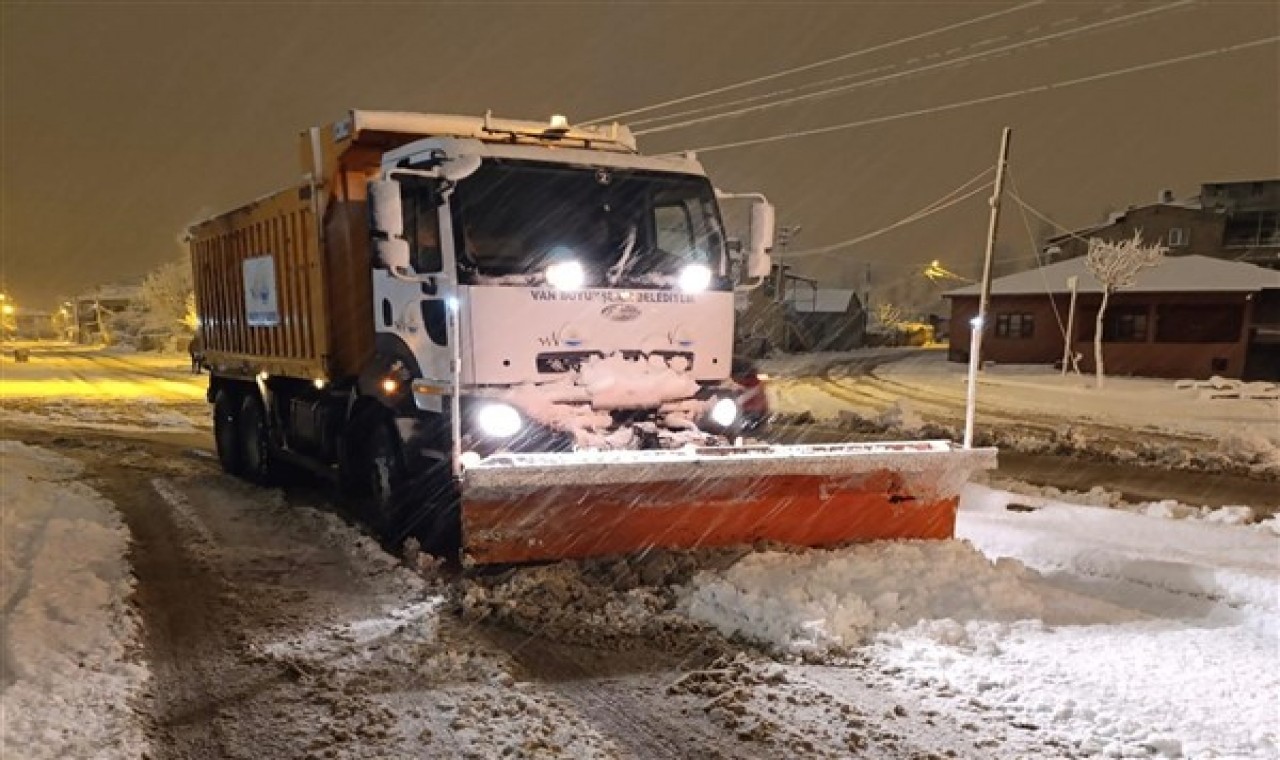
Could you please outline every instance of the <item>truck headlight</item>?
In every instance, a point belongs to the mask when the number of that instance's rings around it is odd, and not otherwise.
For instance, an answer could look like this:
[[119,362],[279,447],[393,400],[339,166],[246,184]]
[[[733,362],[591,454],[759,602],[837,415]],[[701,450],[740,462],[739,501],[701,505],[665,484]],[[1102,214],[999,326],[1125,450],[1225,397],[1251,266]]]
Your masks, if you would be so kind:
[[736,403],[733,399],[727,398],[720,398],[713,406],[710,413],[711,419],[717,424],[723,427],[728,427],[733,424],[737,417],[738,413],[738,408]]
[[577,290],[582,288],[585,282],[585,272],[581,264],[577,261],[572,260],[555,263],[547,267],[545,274],[547,282],[553,287],[560,290]]
[[712,277],[712,273],[709,267],[701,264],[692,264],[683,268],[679,276],[679,286],[683,291],[691,293],[703,292],[709,287]]
[[481,432],[488,436],[496,438],[508,438],[514,435],[521,429],[523,422],[518,411],[511,406],[503,403],[492,403],[481,408],[476,415],[476,422]]

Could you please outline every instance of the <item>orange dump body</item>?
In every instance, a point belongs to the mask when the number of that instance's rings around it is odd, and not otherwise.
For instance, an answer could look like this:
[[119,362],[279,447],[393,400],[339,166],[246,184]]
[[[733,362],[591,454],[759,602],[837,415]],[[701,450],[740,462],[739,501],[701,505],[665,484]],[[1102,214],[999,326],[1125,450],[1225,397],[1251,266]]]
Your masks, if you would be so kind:
[[681,549],[738,545],[764,541],[810,547],[886,539],[947,539],[953,536],[960,489],[974,470],[995,467],[995,449],[962,450],[943,440],[918,442],[805,446],[767,446],[661,452],[609,452],[598,454],[514,455],[492,458],[464,473],[462,514],[464,550],[477,564],[521,562],[638,553],[650,548]]

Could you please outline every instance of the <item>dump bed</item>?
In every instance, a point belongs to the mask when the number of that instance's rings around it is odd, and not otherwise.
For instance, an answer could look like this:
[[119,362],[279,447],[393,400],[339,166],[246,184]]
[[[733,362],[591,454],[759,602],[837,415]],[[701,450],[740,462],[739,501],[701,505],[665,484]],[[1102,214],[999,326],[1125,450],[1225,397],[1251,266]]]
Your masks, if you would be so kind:
[[274,375],[316,378],[331,376],[331,314],[327,306],[328,278],[316,224],[310,186],[288,189],[207,221],[193,228],[190,243],[196,299],[207,362],[221,373],[251,375],[264,371]]
[[634,154],[635,142],[628,129],[615,125],[540,132],[546,125],[528,122],[456,116],[356,110],[327,127],[310,129],[300,134],[300,167],[305,179],[300,184],[202,222],[189,229],[196,301],[208,363],[218,373],[250,377],[260,372],[307,379],[354,377],[372,354],[374,334],[366,194],[366,182],[377,175],[384,152],[431,135],[518,145],[560,145]]

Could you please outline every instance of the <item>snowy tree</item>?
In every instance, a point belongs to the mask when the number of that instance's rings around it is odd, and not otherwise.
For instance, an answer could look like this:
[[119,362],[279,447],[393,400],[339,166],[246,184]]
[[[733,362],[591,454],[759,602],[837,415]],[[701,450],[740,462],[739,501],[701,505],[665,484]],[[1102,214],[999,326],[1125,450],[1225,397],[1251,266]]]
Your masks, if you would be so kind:
[[1097,313],[1094,340],[1096,375],[1096,387],[1102,388],[1104,384],[1103,338],[1105,313],[1111,293],[1134,286],[1138,273],[1143,269],[1158,266],[1168,249],[1158,243],[1147,245],[1142,244],[1141,230],[1136,230],[1132,239],[1115,242],[1090,237],[1085,259],[1086,267],[1102,287],[1102,299]]
[[140,296],[127,311],[111,316],[111,326],[121,340],[143,347],[162,347],[175,350],[188,339],[194,331],[196,323],[191,266],[186,257],[164,264],[151,271],[142,282]]

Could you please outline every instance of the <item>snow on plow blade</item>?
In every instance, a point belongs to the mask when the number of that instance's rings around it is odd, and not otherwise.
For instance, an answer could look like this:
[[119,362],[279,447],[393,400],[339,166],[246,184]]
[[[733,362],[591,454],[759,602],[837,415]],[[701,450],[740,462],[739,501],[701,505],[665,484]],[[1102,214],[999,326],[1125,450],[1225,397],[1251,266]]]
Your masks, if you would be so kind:
[[462,483],[463,550],[478,564],[521,562],[635,553],[651,548],[688,549],[770,541],[812,547],[885,539],[946,539],[953,536],[960,490],[974,471],[996,467],[996,449],[962,449],[946,441],[710,448],[655,451],[629,451],[494,455],[465,470]]

